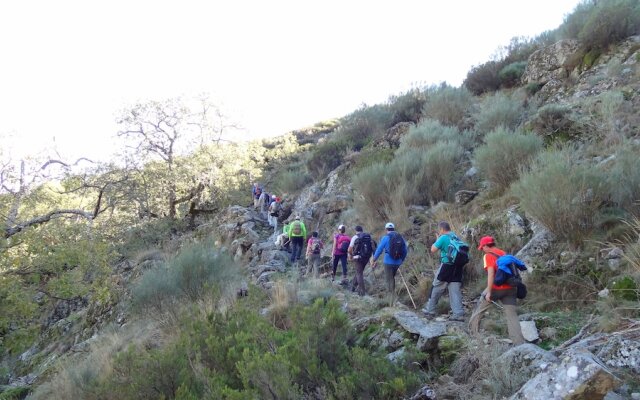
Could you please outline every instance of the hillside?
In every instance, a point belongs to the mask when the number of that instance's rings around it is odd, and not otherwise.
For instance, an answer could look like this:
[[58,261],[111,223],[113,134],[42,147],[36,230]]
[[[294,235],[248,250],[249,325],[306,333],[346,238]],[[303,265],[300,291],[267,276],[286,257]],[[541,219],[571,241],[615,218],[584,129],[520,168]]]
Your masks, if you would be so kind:
[[[227,143],[218,135],[201,136],[208,117],[188,110],[176,100],[136,105],[118,120],[130,153],[125,163],[76,168],[80,163],[49,162],[1,170],[0,211],[6,221],[0,266],[0,328],[2,353],[0,399],[355,399],[640,399],[640,105],[640,6],[637,1],[582,2],[557,30],[532,39],[515,39],[495,59],[473,68],[461,88],[443,85],[419,88],[390,97],[386,103],[362,107],[349,115],[270,139],[243,144]],[[378,241],[390,220],[408,243],[408,255],[395,278],[397,301],[389,300],[383,267],[364,269],[366,296],[359,296],[342,281],[341,268],[331,280],[331,244],[338,225],[345,225],[349,236],[359,224]],[[527,343],[515,346],[509,339],[501,302],[495,302],[482,320],[480,335],[471,334],[468,321],[487,283],[478,242],[491,235],[499,247],[525,261],[529,270],[522,275],[529,292],[516,306]],[[440,299],[434,319],[423,314],[440,260],[428,250],[438,238],[438,222],[446,220],[471,249],[462,289],[463,323],[451,315],[448,295]],[[256,182],[283,200],[276,233],[297,216],[325,242],[318,276],[306,272],[307,261],[292,263],[263,214],[252,205],[251,184]],[[60,169],[57,175],[45,173],[53,163]],[[354,276],[353,262],[348,263],[349,280]]]

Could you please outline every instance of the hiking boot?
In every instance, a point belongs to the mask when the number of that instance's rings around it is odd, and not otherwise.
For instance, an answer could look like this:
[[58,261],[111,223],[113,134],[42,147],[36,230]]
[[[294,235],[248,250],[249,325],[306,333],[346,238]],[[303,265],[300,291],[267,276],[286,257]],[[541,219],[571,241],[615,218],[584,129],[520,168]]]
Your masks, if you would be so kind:
[[426,312],[428,311],[424,310],[425,309],[421,310],[427,320],[431,320],[435,319],[436,315],[434,313]]
[[460,315],[456,316],[457,315],[451,315],[453,316],[449,317],[449,321],[464,322],[464,316]]

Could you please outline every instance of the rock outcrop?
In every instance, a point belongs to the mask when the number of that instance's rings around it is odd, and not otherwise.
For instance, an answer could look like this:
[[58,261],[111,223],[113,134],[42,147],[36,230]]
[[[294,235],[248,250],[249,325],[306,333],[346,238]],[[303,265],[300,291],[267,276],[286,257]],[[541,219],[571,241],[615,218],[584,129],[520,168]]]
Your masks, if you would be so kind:
[[534,52],[529,58],[522,80],[524,83],[537,83],[544,84],[550,81],[561,80],[567,78],[572,69],[577,65],[582,54],[582,51],[577,40],[571,39],[564,39],[552,45]]

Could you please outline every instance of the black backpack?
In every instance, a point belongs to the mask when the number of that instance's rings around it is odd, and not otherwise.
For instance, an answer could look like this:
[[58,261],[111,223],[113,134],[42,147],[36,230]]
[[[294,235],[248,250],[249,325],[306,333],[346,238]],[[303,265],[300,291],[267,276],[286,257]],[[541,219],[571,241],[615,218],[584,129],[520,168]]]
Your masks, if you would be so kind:
[[371,235],[367,233],[358,234],[354,244],[353,254],[358,256],[362,259],[368,260],[373,253],[373,248]]
[[405,246],[405,242],[403,238],[398,232],[392,232],[388,234],[389,236],[389,249],[388,253],[392,259],[396,260],[400,260],[404,254]]

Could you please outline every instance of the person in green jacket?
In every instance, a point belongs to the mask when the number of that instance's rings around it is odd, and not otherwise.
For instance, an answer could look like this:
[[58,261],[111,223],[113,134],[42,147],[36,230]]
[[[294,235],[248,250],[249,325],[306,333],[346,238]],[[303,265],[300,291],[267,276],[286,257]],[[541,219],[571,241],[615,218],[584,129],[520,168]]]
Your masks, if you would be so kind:
[[302,250],[304,246],[304,241],[307,236],[306,228],[300,217],[301,216],[296,216],[294,221],[289,225],[289,231],[288,233],[290,241],[292,245],[291,264],[300,259],[302,254]]

